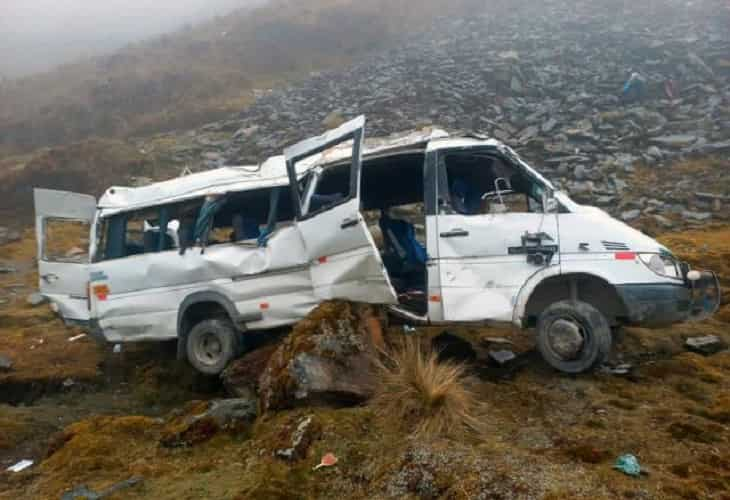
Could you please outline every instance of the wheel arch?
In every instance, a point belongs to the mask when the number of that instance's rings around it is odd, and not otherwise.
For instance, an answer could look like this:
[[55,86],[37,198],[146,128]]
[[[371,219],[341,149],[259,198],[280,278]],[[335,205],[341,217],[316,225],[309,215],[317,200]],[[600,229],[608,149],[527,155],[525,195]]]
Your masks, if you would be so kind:
[[595,273],[587,272],[572,272],[565,274],[552,274],[544,276],[530,284],[529,290],[525,290],[520,294],[519,311],[515,310],[515,322],[524,327],[534,326],[538,316],[543,309],[552,303],[573,298],[588,303],[601,312],[607,319],[611,326],[627,323],[629,318],[629,309],[616,288],[608,279]]
[[178,336],[177,355],[178,359],[185,359],[186,355],[186,350],[185,343],[188,334],[193,326],[203,318],[224,315],[231,321],[237,330],[243,331],[242,322],[250,318],[242,318],[232,301],[227,297],[219,292],[209,291],[203,291],[190,294],[183,300],[178,310],[177,323],[177,332]]

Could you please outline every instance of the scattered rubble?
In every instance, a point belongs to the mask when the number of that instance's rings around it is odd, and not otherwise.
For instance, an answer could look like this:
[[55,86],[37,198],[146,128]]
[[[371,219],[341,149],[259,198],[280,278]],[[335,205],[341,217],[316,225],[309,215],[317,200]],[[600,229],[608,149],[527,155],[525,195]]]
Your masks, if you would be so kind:
[[321,433],[321,426],[315,421],[313,416],[310,415],[300,419],[287,441],[289,446],[275,451],[275,455],[279,458],[291,461],[304,458],[309,447],[314,440],[318,438]]
[[[205,168],[217,166],[223,160],[233,164],[258,163],[262,158],[279,153],[287,145],[358,114],[368,115],[367,134],[370,138],[435,124],[452,132],[472,131],[502,139],[539,168],[544,174],[581,201],[591,202],[633,224],[644,216],[675,214],[662,225],[680,226],[730,217],[726,197],[730,195],[729,184],[713,185],[719,206],[691,194],[695,191],[708,191],[708,179],[688,172],[682,175],[683,183],[664,177],[648,186],[655,204],[633,193],[635,168],[642,164],[662,172],[665,167],[696,154],[711,154],[730,150],[730,70],[722,63],[730,49],[730,33],[722,16],[706,16],[707,11],[725,12],[719,3],[667,1],[661,9],[674,15],[659,14],[650,4],[636,3],[614,7],[551,0],[540,6],[540,15],[528,16],[519,8],[495,20],[488,10],[465,19],[442,19],[397,47],[373,55],[347,69],[320,71],[293,85],[261,92],[255,102],[235,119],[215,123],[175,137],[181,164],[201,164]],[[633,99],[622,95],[622,86],[634,72],[643,80],[643,91]]]
[[705,336],[688,338],[685,343],[685,345],[690,351],[705,355],[711,355],[721,351],[727,348],[727,345],[718,337],[714,335],[709,335]]
[[238,398],[237,399],[214,400],[207,403],[203,402],[193,403],[186,414],[173,417],[164,430],[160,442],[163,446],[170,447],[190,446],[207,440],[222,430],[237,431],[247,428],[250,423],[254,421],[258,413],[257,408],[257,401],[253,399]]

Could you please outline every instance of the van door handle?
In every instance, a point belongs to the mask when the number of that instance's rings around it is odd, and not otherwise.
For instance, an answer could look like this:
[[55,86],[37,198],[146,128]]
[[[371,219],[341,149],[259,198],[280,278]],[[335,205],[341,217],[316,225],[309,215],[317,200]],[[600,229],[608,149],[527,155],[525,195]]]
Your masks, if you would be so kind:
[[461,229],[454,229],[447,232],[444,232],[440,233],[440,237],[444,238],[461,237],[465,237],[469,235],[469,232],[465,230]]
[[356,226],[358,223],[358,219],[354,218],[356,219],[346,219],[342,221],[341,225],[341,229],[345,229]]
[[48,273],[48,274],[41,275],[41,278],[46,282],[50,284],[51,283],[58,280],[59,278],[58,276],[52,273]]

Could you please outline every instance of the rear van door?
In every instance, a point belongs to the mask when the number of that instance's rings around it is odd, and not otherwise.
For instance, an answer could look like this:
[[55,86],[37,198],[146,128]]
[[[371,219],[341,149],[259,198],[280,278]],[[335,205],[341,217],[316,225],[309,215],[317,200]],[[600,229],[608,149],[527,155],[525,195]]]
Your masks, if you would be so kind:
[[84,323],[89,321],[88,292],[89,247],[91,228],[96,212],[96,199],[90,195],[43,189],[34,189],[34,196],[39,284],[40,292],[45,296],[58,308],[58,312],[67,322]]
[[[397,304],[397,295],[391,284],[377,248],[360,211],[360,186],[365,117],[361,116],[320,136],[308,139],[286,149],[285,153],[291,193],[297,214],[296,223],[303,239],[315,295],[318,299],[325,300],[337,298],[372,303]],[[352,141],[352,152],[342,162],[322,166],[318,160],[321,154],[347,141]]]

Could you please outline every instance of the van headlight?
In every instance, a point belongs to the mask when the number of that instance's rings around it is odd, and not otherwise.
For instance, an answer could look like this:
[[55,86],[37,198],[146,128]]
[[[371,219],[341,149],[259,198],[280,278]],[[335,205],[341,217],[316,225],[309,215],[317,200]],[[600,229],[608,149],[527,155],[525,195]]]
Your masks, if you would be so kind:
[[641,261],[651,270],[658,275],[677,279],[681,278],[679,268],[674,258],[669,254],[647,253],[640,253],[638,255]]

